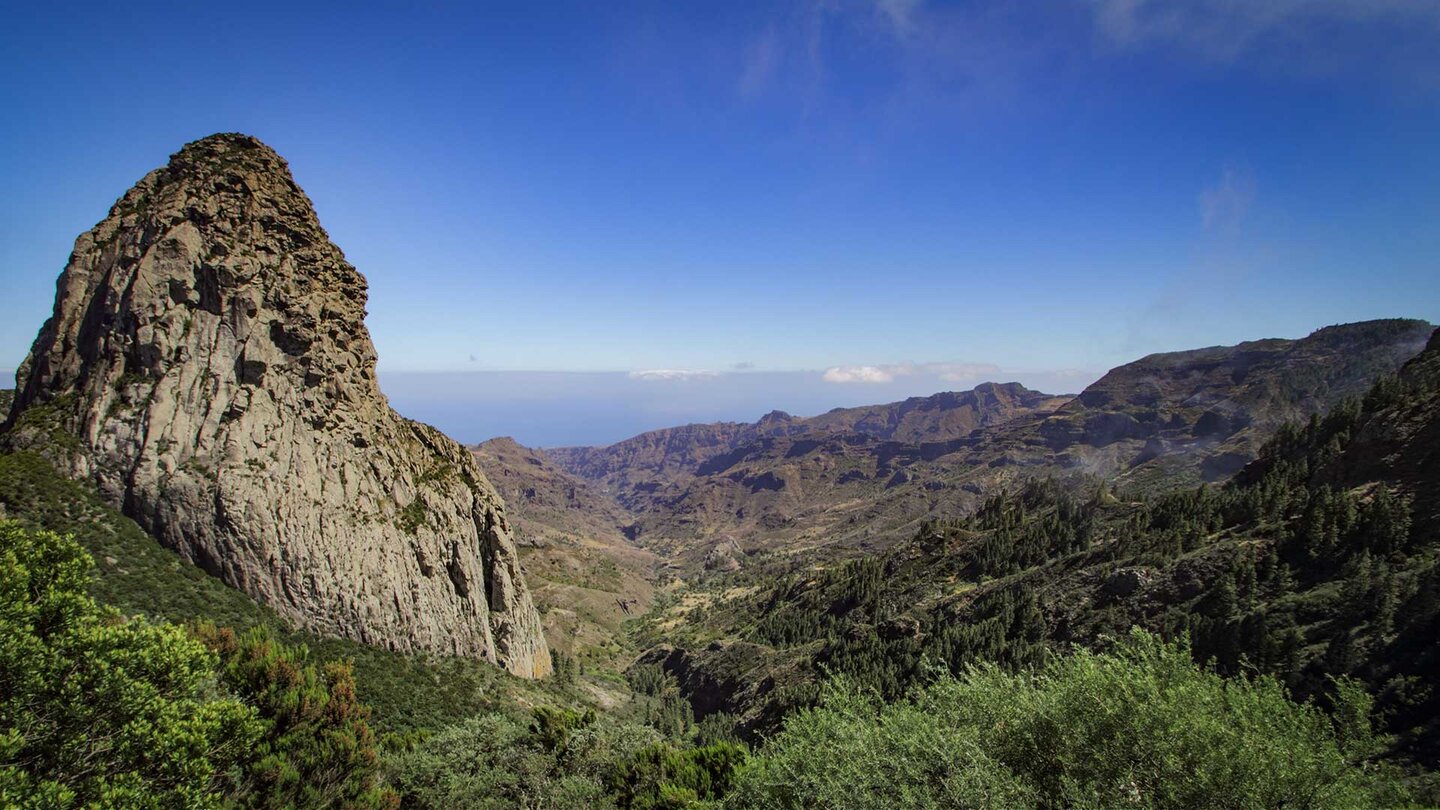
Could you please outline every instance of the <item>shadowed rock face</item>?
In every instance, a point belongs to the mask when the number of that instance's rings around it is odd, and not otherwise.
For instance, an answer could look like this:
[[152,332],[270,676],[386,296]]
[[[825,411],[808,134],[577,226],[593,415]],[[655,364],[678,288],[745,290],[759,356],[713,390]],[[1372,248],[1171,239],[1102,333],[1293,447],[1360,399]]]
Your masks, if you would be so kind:
[[549,653],[520,568],[500,498],[463,448],[433,429],[392,412],[375,379],[375,349],[364,324],[367,283],[322,230],[310,203],[276,153],[250,136],[222,133],[190,144],[124,194],[101,223],[80,238],[58,284],[55,307],[20,371],[6,444],[40,449],[72,477],[92,480],[107,499],[181,554],[304,627],[404,651],[424,651],[487,658],[520,675],[541,676],[551,671]]

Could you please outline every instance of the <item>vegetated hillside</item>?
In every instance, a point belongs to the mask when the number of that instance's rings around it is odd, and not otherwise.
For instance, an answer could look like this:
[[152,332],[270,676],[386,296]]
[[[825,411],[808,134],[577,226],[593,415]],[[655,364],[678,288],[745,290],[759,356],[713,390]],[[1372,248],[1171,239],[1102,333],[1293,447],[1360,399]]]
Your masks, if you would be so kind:
[[1435,431],[1440,430],[1440,340],[1439,336],[1395,378],[1383,379],[1361,398],[1343,401],[1328,414],[1281,430],[1231,484],[1146,493],[1113,489],[1100,480],[1078,492],[1051,479],[1037,479],[987,499],[975,513],[934,522],[882,555],[793,569],[778,580],[756,568],[718,576],[670,601],[649,620],[639,637],[656,645],[639,662],[674,674],[700,714],[732,712],[751,732],[771,728],[783,713],[814,700],[821,671],[844,673],[893,697],[924,677],[928,661],[957,671],[982,660],[1018,668],[1043,662],[1070,643],[1103,648],[1134,624],[1175,637],[1188,632],[1197,660],[1213,660],[1222,672],[1273,672],[1301,696],[1324,696],[1333,676],[1357,677],[1377,694],[1377,716],[1397,738],[1390,756],[1432,769],[1440,764],[1440,543],[1434,511],[1440,484]]
[[298,631],[273,611],[209,575],[145,533],[139,526],[104,502],[91,488],[60,475],[45,459],[31,452],[0,453],[0,517],[39,529],[71,534],[94,557],[96,568],[90,592],[95,599],[129,616],[137,615],[184,624],[203,621],[239,631],[267,626],[289,642],[307,645],[317,661],[353,660],[359,697],[374,710],[374,721],[382,732],[438,728],[453,721],[456,716],[540,704],[584,706],[594,702],[593,692],[568,681],[534,681],[513,677],[484,662],[452,656],[409,656],[370,645]]
[[1365,393],[1379,376],[1393,372],[1423,349],[1433,327],[1424,321],[1392,319],[1323,328],[1300,340],[1263,340],[1222,347],[1153,355],[1113,370],[1036,428],[1061,465],[1099,471],[1117,476],[1120,483],[1138,486],[1223,481],[1255,457],[1256,450],[1283,423],[1323,413],[1343,399]]
[[825,545],[877,551],[910,534],[929,514],[971,511],[990,495],[1034,475],[1052,475],[1071,483],[1098,476],[1138,490],[1222,480],[1255,456],[1258,445],[1284,421],[1324,412],[1345,397],[1362,392],[1380,375],[1393,372],[1423,347],[1432,327],[1418,320],[1387,320],[1328,327],[1299,340],[1273,340],[1151,356],[1114,370],[1068,402],[1014,385],[983,385],[972,391],[867,408],[841,410],[803,421],[777,412],[752,425],[696,425],[648,433],[606,448],[574,448],[546,451],[573,473],[597,483],[633,515],[632,535],[639,544],[679,561],[686,571],[730,569],[758,551],[781,549],[803,555]]
[[524,570],[551,648],[566,654],[615,663],[622,623],[647,611],[653,599],[659,561],[654,553],[635,545],[623,534],[631,519],[613,500],[595,490],[594,485],[566,472],[541,452],[526,448],[506,437],[469,448],[483,471],[504,498]]
[[[1383,381],[1375,393],[1376,398],[1386,403],[1384,410],[1363,420],[1340,455],[1334,453],[1335,447],[1327,445],[1320,457],[1320,476],[1334,482],[1336,486],[1354,487],[1373,480],[1390,481],[1413,497],[1412,509],[1417,531],[1434,535],[1440,532],[1440,488],[1434,485],[1440,478],[1440,376],[1440,333],[1431,338],[1426,350],[1407,365],[1403,375],[1395,382]],[[1253,477],[1262,467],[1246,473]],[[1289,437],[1298,443],[1300,437]]]

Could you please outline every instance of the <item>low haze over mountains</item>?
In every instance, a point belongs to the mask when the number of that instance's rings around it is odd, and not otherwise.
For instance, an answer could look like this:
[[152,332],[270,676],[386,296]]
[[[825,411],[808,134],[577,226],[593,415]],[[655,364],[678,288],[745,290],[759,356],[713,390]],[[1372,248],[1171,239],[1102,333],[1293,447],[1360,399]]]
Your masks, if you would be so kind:
[[1028,372],[977,368],[945,376],[929,371],[834,383],[825,379],[826,370],[804,371],[728,370],[702,373],[473,371],[435,372],[387,371],[383,363],[378,374],[394,406],[404,414],[437,426],[463,442],[471,443],[506,434],[529,446],[546,447],[610,444],[658,427],[677,424],[751,420],[774,409],[808,415],[821,413],[836,407],[856,407],[967,388],[987,380],[1017,381],[1037,390],[1075,394],[1104,371]]

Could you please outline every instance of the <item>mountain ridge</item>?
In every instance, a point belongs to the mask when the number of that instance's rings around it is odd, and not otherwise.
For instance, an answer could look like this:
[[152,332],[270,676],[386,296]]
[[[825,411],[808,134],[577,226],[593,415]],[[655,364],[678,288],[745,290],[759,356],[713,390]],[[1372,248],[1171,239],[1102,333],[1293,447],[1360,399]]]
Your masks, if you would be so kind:
[[605,447],[547,449],[540,452],[573,475],[591,482],[633,516],[629,537],[690,569],[733,565],[731,558],[767,548],[804,549],[835,542],[875,551],[908,533],[929,512],[971,510],[987,495],[1032,474],[1053,474],[1075,482],[1098,477],[1141,488],[1222,480],[1252,459],[1261,442],[1283,422],[1321,413],[1346,397],[1361,393],[1380,375],[1395,371],[1426,344],[1432,327],[1421,320],[1391,319],[1323,327],[1300,339],[1271,339],[1149,355],[1113,369],[1076,396],[1052,396],[1011,384],[984,383],[968,392],[948,392],[881,405],[838,409],[806,419],[775,411],[752,423],[693,424],[647,432]]

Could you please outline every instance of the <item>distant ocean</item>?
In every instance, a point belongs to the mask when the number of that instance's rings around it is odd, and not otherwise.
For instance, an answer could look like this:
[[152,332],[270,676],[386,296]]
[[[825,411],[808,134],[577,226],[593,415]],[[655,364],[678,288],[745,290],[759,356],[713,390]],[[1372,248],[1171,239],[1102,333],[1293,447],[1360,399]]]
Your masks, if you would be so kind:
[[[724,421],[752,422],[774,409],[798,416],[812,416],[835,408],[883,403],[950,390],[967,390],[987,379],[947,382],[928,376],[901,377],[886,383],[840,384],[825,382],[819,372],[741,372],[674,378],[641,378],[622,372],[380,372],[380,382],[393,407],[403,415],[434,425],[462,443],[471,444],[506,435],[527,446],[606,445],[648,430],[690,423]],[[1101,374],[995,374],[995,382],[1015,381],[1049,393],[1076,392]]]
[[[610,444],[648,430],[690,423],[724,421],[753,422],[772,410],[782,410],[797,416],[812,416],[835,408],[884,403],[951,390],[967,390],[988,379],[945,381],[926,375],[899,377],[890,382],[839,384],[824,381],[820,372],[737,372],[669,377],[618,372],[528,372],[510,371],[424,372],[380,371],[380,383],[392,406],[404,416],[434,425],[462,443],[471,444],[506,435],[527,446],[545,447]],[[1099,377],[1100,373],[1021,373],[992,375],[992,382],[1018,382],[1048,393],[1074,393]],[[14,370],[0,370],[0,388],[14,387]]]

